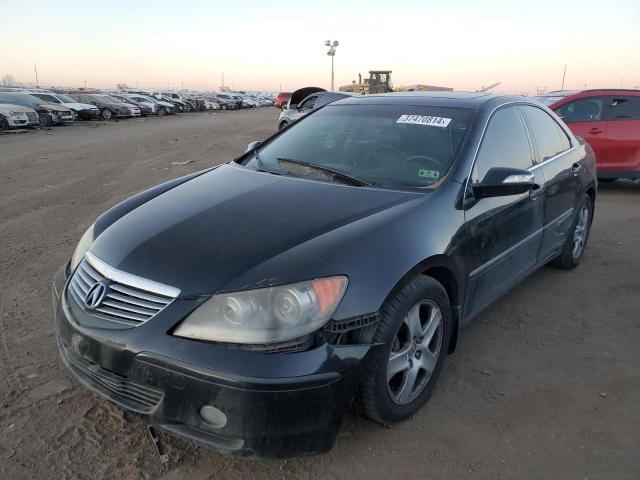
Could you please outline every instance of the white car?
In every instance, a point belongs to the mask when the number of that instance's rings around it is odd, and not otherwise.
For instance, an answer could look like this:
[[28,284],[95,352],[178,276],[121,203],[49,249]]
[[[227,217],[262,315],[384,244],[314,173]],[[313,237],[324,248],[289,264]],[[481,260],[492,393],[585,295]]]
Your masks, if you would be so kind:
[[138,94],[125,94],[126,97],[138,102],[144,105],[152,108],[152,112],[161,116],[172,113],[175,113],[176,108],[174,104],[157,99],[146,95]]
[[16,128],[35,125],[38,125],[38,114],[34,109],[14,104],[0,103],[0,131],[12,128]]
[[76,102],[73,98],[63,94],[59,94],[42,90],[25,90],[24,92],[52,104],[61,104],[71,110],[73,114],[74,120],[80,119],[85,120],[100,119],[100,110],[94,105]]

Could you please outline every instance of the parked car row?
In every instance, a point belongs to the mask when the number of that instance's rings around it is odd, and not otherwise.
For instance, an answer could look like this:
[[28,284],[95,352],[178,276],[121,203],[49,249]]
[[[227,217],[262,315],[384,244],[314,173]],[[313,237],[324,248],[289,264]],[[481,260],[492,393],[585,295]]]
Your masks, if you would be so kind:
[[257,94],[229,92],[209,92],[137,91],[56,90],[13,88],[0,88],[0,130],[29,127],[38,125],[43,126],[58,125],[79,120],[127,118],[151,115],[163,116],[179,113],[212,110],[232,110],[273,105],[275,96],[268,94]]

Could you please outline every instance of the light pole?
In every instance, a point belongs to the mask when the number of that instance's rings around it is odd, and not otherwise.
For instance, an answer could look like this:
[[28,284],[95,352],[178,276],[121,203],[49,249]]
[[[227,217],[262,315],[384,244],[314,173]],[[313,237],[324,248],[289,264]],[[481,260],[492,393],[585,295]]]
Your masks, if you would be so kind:
[[327,53],[331,58],[331,91],[335,90],[334,89],[334,58],[337,46],[340,44],[337,40],[332,41],[330,40],[326,40],[324,45],[329,47],[329,51]]

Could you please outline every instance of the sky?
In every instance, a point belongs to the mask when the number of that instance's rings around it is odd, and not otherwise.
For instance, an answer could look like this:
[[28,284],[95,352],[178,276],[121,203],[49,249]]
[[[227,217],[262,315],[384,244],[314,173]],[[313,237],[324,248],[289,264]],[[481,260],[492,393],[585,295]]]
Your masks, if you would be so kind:
[[153,0],[72,1],[0,0],[0,78],[9,74],[18,82],[35,83],[35,62],[40,86],[114,88],[119,83],[141,88],[218,90],[224,73],[225,85],[238,90],[290,90],[311,85],[330,88],[331,61],[323,42],[328,39],[340,41],[335,58],[335,89],[375,69],[391,69],[394,85],[426,84],[452,87],[458,90],[476,90],[500,81],[494,92],[535,94],[538,89],[560,89],[566,63],[565,88],[640,87],[640,0],[540,0],[533,2],[486,0],[319,1],[175,1]]

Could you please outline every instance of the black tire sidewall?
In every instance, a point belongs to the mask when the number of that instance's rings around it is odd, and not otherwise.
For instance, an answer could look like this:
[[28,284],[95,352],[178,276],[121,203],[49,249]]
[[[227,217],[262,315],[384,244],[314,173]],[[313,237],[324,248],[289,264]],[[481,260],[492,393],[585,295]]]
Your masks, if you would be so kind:
[[[101,111],[101,116],[103,120],[112,120],[114,116],[112,112],[107,108],[103,108]],[[105,112],[109,111],[111,114],[112,115],[107,118],[106,116],[105,118]]]
[[[573,220],[571,224],[566,242],[560,255],[555,261],[555,265],[568,270],[572,269],[579,265],[583,258],[587,247],[590,234],[591,227],[593,220],[594,206],[590,197],[585,193],[578,205]],[[581,253],[577,258],[573,258],[573,245],[575,228],[578,220],[579,213],[585,203],[589,211],[589,220],[586,235]]]
[[[441,371],[447,352],[452,330],[452,321],[450,304],[446,291],[439,282],[430,277],[420,275],[412,280],[390,301],[383,307],[379,324],[373,339],[373,344],[382,342],[383,346],[369,363],[361,387],[362,403],[368,415],[374,419],[384,423],[394,423],[407,419],[416,413],[429,399],[434,389]],[[388,391],[386,372],[386,367],[391,348],[392,342],[404,318],[410,309],[419,302],[427,299],[435,302],[441,310],[444,329],[440,354],[434,370],[428,383],[419,396],[407,405],[397,405],[391,398]]]

